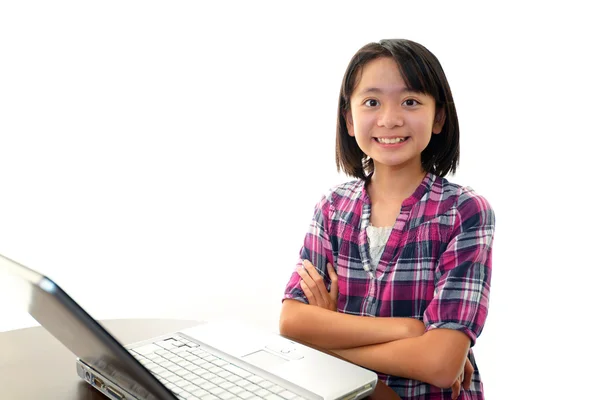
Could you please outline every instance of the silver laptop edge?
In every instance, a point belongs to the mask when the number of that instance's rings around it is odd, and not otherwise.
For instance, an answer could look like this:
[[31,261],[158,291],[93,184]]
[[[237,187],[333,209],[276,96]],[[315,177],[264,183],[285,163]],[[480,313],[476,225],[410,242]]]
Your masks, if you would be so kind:
[[[120,343],[84,310],[51,279],[0,254],[0,272],[7,271],[8,279],[12,277],[21,297],[21,301],[26,307],[29,314],[73,353],[76,357],[77,374],[85,381],[110,398],[125,400],[177,400],[177,396],[171,391],[149,370],[137,358],[143,358],[138,354],[129,352],[144,345],[155,343],[163,338],[181,337],[210,350],[222,359],[253,373],[269,379],[305,398],[317,400],[324,398],[312,392],[252,363],[244,361],[235,351],[229,351],[211,346],[211,336],[198,328],[190,328],[125,346]],[[374,378],[341,396],[330,397],[344,400],[362,398],[373,392],[376,382],[376,375],[371,373]],[[308,349],[305,345],[293,343],[298,346]]]
[[146,399],[150,400],[161,399],[176,400],[175,396],[129,353],[120,343],[86,312],[55,283],[51,279],[0,254],[0,271],[4,270],[14,277],[14,285],[19,286],[22,300],[31,316],[80,359],[106,377],[110,377],[120,388],[134,394],[137,399]]

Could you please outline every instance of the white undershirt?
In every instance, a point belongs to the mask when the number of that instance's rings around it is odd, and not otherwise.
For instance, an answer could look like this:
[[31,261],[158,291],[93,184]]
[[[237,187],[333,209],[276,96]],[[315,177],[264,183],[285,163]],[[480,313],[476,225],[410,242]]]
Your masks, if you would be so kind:
[[370,224],[367,228],[367,235],[369,243],[369,247],[371,262],[371,266],[374,272],[376,270],[383,252],[386,244],[393,228],[394,227],[375,227]]

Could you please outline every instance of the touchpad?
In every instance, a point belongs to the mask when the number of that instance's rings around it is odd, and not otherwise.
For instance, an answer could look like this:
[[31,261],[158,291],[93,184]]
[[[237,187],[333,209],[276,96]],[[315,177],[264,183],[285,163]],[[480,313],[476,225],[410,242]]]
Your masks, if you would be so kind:
[[288,360],[263,350],[260,350],[242,357],[246,361],[250,362],[252,364],[264,369],[268,369],[282,364],[288,362]]

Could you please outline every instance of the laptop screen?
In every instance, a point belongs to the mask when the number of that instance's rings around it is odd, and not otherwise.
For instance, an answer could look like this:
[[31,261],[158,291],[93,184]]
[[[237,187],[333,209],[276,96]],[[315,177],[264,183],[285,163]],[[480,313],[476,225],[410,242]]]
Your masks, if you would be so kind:
[[0,255],[0,273],[6,272],[2,278],[13,281],[13,288],[17,298],[33,318],[37,320],[43,327],[84,362],[138,398],[152,400],[177,398],[165,387],[128,352],[122,345],[88,314],[56,284],[48,278],[28,268]]

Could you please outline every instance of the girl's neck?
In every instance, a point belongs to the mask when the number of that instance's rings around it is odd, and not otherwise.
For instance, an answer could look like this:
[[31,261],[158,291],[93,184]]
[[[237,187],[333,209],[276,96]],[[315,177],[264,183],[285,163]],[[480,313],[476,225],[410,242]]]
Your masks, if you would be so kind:
[[412,168],[396,168],[383,165],[375,165],[375,169],[367,189],[372,202],[403,202],[406,198],[410,197],[421,183],[426,174],[422,169],[420,164]]

